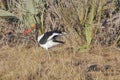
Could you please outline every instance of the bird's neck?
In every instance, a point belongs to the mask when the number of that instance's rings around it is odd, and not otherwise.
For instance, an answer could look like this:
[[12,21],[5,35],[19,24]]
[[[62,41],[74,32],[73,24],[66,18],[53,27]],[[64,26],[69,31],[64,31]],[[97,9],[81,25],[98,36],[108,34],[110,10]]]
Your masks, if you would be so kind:
[[38,31],[35,32],[35,38],[37,42],[38,39]]

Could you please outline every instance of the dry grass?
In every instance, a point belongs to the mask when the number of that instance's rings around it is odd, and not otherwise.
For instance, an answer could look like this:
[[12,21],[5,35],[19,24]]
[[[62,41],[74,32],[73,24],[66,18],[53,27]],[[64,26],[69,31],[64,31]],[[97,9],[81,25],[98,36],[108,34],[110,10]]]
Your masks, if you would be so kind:
[[[80,53],[76,51],[77,50],[72,47],[69,47],[65,45],[61,45],[60,47],[57,47],[51,50],[50,51],[51,55],[51,59],[49,61],[45,50],[39,47],[29,48],[31,49],[25,49],[21,48],[21,49],[16,48],[4,47],[0,48],[0,80],[119,80],[120,78],[120,61],[119,56],[120,56],[119,52],[112,48],[105,48],[103,49],[99,47],[95,47],[98,49],[95,49],[92,51],[85,53]],[[99,70],[93,70],[93,69],[89,67],[93,65],[97,65],[98,66],[93,68],[97,69]],[[105,67],[108,66],[107,68]]]
[[[38,17],[40,20],[44,29],[46,31],[50,30],[50,25],[54,28],[59,26],[64,26],[67,33],[66,37],[61,38],[67,43],[65,45],[61,45],[50,50],[51,55],[51,59],[49,60],[45,50],[40,47],[34,46],[37,44],[31,41],[33,37],[34,37],[34,32],[29,35],[26,36],[22,34],[24,31],[29,21],[25,20],[26,21],[23,20],[24,23],[18,24],[20,23],[15,23],[11,21],[9,22],[6,20],[0,18],[0,46],[0,80],[120,80],[120,60],[119,55],[120,57],[120,52],[115,45],[120,42],[119,41],[119,37],[120,33],[119,27],[120,28],[119,24],[120,18],[119,3],[117,7],[117,4],[114,2],[118,0],[99,0],[98,1],[88,0],[45,0],[46,7],[42,6],[43,10],[42,11],[42,15]],[[17,42],[11,42],[11,44],[16,46],[9,47],[7,45],[11,46],[8,44],[3,44],[4,42],[8,42],[1,38],[5,35],[10,32],[12,32],[8,30],[14,30],[13,34],[16,34]],[[17,12],[16,15],[22,14],[21,10],[17,9],[17,5],[15,4],[16,6],[8,8],[14,13]],[[86,45],[86,43],[89,47],[89,49],[82,53],[81,54],[80,50],[82,46]],[[30,40],[28,39],[23,40],[25,39],[19,38],[22,36],[26,37],[30,37]],[[19,3],[19,0],[15,0],[11,0],[9,1],[15,2],[15,1]],[[20,0],[23,4],[24,4],[23,0]],[[41,12],[41,8],[37,8],[40,9],[40,14]],[[34,20],[30,19],[28,20],[32,21]],[[32,27],[34,25],[32,25],[28,27]],[[17,34],[21,34],[23,35],[17,35]],[[33,1],[37,1],[39,0],[35,0]],[[25,45],[21,44],[25,43]],[[44,3],[39,2],[42,4]],[[57,1],[59,2],[54,2]],[[44,11],[45,8],[45,13]]]

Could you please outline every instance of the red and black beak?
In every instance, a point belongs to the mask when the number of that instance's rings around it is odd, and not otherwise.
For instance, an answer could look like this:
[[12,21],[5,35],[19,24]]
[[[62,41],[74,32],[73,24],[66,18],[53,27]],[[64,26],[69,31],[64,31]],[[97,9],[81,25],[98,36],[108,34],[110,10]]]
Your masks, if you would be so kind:
[[41,31],[42,30],[40,24],[36,23],[37,24],[34,24],[33,28],[34,26],[34,31]]
[[34,24],[33,28],[34,26],[34,28],[36,40],[37,40],[39,32],[41,31],[41,27],[40,24]]

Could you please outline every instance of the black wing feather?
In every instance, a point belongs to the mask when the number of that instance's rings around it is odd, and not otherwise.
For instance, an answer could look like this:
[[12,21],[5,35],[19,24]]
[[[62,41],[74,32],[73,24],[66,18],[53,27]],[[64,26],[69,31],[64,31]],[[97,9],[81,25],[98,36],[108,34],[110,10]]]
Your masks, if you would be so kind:
[[[57,30],[53,30],[55,31],[46,32],[39,42],[41,44],[45,44],[47,41],[49,37],[53,35],[53,33],[60,33],[61,35],[62,32]],[[57,35],[56,35],[52,37],[54,38],[52,39],[54,39],[59,36]]]

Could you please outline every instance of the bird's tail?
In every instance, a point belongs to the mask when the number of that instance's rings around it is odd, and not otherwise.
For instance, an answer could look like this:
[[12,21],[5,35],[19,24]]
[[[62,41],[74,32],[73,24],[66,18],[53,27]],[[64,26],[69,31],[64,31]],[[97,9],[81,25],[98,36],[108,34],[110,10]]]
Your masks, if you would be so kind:
[[61,44],[64,44],[66,42],[55,40],[53,41],[59,43]]

